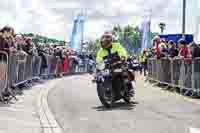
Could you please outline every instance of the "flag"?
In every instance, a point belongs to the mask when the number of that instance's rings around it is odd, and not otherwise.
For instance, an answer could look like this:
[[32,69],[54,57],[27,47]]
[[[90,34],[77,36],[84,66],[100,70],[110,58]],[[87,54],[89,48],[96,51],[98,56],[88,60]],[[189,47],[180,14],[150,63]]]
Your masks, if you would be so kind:
[[142,32],[143,30],[142,35],[142,40],[141,49],[142,51],[147,48],[150,48],[152,44],[151,43],[151,20],[149,16],[146,20],[145,19],[142,25]]
[[78,52],[80,52],[82,45],[81,47],[83,40],[84,24],[84,17],[82,15],[78,15],[76,19],[74,20],[74,24],[72,33],[71,37],[70,46],[71,48]]

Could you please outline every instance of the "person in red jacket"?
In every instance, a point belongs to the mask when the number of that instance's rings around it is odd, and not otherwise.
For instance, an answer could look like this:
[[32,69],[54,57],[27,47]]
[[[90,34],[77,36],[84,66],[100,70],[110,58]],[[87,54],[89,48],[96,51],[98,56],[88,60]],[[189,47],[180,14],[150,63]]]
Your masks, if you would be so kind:
[[64,63],[64,73],[68,74],[69,72],[69,66],[70,68],[69,64],[70,66],[70,62],[69,53],[67,52],[65,52]]
[[161,53],[159,45],[160,45],[161,41],[159,36],[157,36],[159,35],[155,36],[153,40],[153,44],[155,49],[155,54],[157,58],[160,58]]
[[179,57],[184,58],[191,58],[192,57],[189,47],[188,48],[187,43],[184,39],[180,39],[182,40],[179,40],[180,51],[179,52]]

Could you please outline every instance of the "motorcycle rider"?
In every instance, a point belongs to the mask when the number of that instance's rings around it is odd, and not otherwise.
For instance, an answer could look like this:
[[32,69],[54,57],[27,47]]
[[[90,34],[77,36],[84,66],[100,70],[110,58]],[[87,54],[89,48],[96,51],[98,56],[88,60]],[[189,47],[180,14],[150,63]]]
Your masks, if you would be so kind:
[[[121,43],[113,43],[112,39],[113,37],[112,38],[112,33],[108,32],[105,32],[102,37],[101,40],[101,48],[98,52],[96,58],[96,62],[97,64],[101,63],[104,59],[104,57],[108,56],[110,54],[117,53],[121,60],[125,61],[128,57],[127,51],[126,51],[124,47],[121,47],[123,46],[119,44]],[[134,89],[131,81],[127,81],[129,82],[127,83],[129,96],[133,96],[134,94]]]

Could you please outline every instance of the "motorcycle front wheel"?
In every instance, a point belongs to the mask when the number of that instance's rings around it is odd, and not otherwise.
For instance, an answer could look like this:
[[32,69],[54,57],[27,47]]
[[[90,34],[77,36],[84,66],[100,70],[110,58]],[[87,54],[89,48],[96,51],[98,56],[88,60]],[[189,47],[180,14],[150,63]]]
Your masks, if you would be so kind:
[[108,82],[104,82],[102,83],[98,83],[97,86],[97,90],[98,96],[101,102],[104,106],[104,107],[108,108],[112,107],[113,99],[112,84],[113,83]]

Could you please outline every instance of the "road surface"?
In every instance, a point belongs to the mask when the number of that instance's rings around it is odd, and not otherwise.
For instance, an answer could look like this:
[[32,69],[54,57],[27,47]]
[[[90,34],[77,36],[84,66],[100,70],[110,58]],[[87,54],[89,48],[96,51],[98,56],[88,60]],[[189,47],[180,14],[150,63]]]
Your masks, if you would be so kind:
[[96,85],[91,83],[92,76],[88,75],[84,75],[80,76],[76,76],[68,77],[59,80],[49,94],[48,99],[48,103],[59,124],[60,124],[63,129],[65,133],[200,133],[200,109],[199,100],[190,100],[178,95],[178,94],[165,91],[161,91],[160,89],[149,84],[144,82],[144,78],[138,76],[136,86],[137,86],[135,102],[130,105],[126,105],[122,102],[117,103],[112,110],[106,110],[102,107],[97,95],[96,89]]

